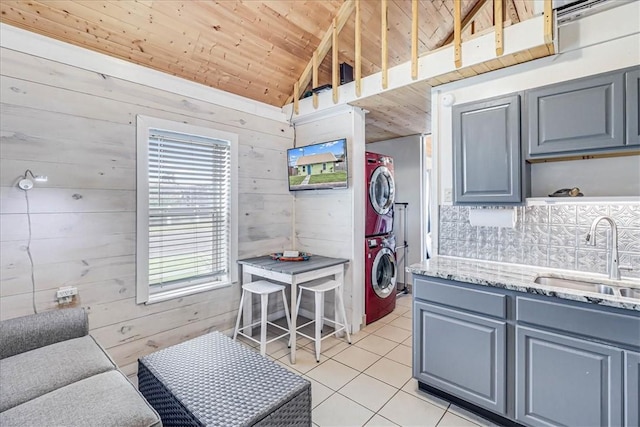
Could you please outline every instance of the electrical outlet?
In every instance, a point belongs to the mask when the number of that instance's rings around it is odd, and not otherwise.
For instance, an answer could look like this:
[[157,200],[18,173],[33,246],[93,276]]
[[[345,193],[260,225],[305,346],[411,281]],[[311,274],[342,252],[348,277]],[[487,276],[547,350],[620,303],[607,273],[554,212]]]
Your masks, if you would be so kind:
[[444,191],[444,202],[452,202],[452,188],[445,188]]
[[68,301],[74,296],[78,294],[78,290],[76,287],[68,286],[66,287],[61,287],[57,289],[56,296],[58,302],[63,301]]

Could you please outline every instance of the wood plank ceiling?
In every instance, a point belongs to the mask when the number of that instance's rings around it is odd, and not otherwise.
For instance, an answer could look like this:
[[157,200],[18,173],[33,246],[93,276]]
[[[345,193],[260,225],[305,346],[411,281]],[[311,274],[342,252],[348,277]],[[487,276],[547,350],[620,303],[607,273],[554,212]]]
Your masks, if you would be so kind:
[[[280,107],[292,93],[293,87],[345,0],[231,0],[209,1],[133,0],[110,1],[94,0],[45,0],[37,1],[1,0],[0,5],[0,20],[5,23],[262,102]],[[421,113],[428,113],[430,88],[423,85],[392,92],[355,103],[370,111],[368,123],[375,131],[377,140],[386,136],[429,132],[429,118],[422,120]],[[420,0],[419,5],[419,54],[425,53],[449,43],[453,32],[453,0]],[[388,21],[389,67],[411,60],[411,0],[389,0]],[[380,0],[361,0],[362,22],[362,65],[363,77],[381,70],[380,38]],[[462,16],[471,16],[463,32],[463,39],[493,26],[493,8],[491,0],[462,0]],[[354,65],[355,18],[353,13],[339,36],[339,61]],[[505,21],[513,23],[532,17],[533,0],[505,0]],[[331,83],[331,55],[327,55],[320,65],[319,84]],[[300,88],[302,93],[311,88]]]

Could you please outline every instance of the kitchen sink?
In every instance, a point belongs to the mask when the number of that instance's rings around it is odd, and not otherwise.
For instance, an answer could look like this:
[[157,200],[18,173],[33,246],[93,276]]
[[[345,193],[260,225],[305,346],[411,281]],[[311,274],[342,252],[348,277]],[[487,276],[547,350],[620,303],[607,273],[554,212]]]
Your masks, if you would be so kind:
[[604,284],[597,281],[592,281],[568,279],[552,276],[538,276],[534,281],[535,283],[543,285],[591,292],[615,296],[619,296],[627,298],[640,299],[640,289],[610,285],[611,284]]

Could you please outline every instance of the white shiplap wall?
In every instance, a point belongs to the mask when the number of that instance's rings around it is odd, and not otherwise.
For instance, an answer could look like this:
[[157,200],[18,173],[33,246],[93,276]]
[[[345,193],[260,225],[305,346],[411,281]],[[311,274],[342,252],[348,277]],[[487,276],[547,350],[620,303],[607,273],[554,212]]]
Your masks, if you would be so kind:
[[[345,268],[345,286],[344,291],[347,316],[354,332],[359,330],[364,312],[364,164],[365,141],[364,136],[364,113],[360,108],[350,107],[341,107],[320,117],[312,118],[296,125],[296,146],[303,146],[347,137],[348,189],[305,191],[295,192],[295,222],[294,229],[296,249],[320,255],[350,259]],[[331,304],[328,304],[327,313],[332,313]],[[309,307],[303,299],[303,308]]]
[[[293,131],[285,121],[245,112],[251,109],[228,108],[206,100],[216,98],[217,91],[206,97],[183,96],[175,90],[186,83],[175,77],[175,87],[160,88],[139,83],[148,72],[157,81],[157,73],[122,61],[112,74],[84,69],[97,67],[95,61],[87,61],[87,67],[71,65],[3,47],[1,51],[0,92],[0,318],[5,319],[32,313],[31,275],[26,249],[28,230],[24,193],[16,187],[17,179],[28,169],[49,177],[48,183],[39,183],[28,193],[32,216],[35,299],[38,311],[55,309],[55,288],[67,285],[78,286],[81,305],[89,310],[91,332],[128,374],[135,373],[137,357],[211,330],[229,330],[234,322],[239,296],[238,285],[147,306],[135,304],[135,205],[136,115],[141,114],[239,134],[239,258],[291,248],[293,198],[287,190],[285,152],[292,144]],[[71,46],[62,48],[78,64],[84,55],[95,60],[95,53]],[[111,74],[138,76],[134,79],[115,77]],[[162,76],[163,81],[172,81],[170,76]],[[201,86],[202,94],[211,89]]]

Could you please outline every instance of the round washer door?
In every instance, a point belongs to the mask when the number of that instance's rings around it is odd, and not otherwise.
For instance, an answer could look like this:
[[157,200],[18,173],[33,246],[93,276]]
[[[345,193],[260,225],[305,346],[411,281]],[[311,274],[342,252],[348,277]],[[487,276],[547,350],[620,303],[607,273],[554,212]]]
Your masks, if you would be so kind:
[[393,177],[387,167],[381,166],[373,171],[369,185],[369,199],[372,206],[377,214],[382,215],[387,214],[392,207],[394,202],[395,192],[395,186]]
[[395,297],[395,293],[397,272],[395,256],[392,250],[388,248],[382,248],[375,257],[372,268],[371,275],[373,291],[381,298],[386,298],[391,296]]

